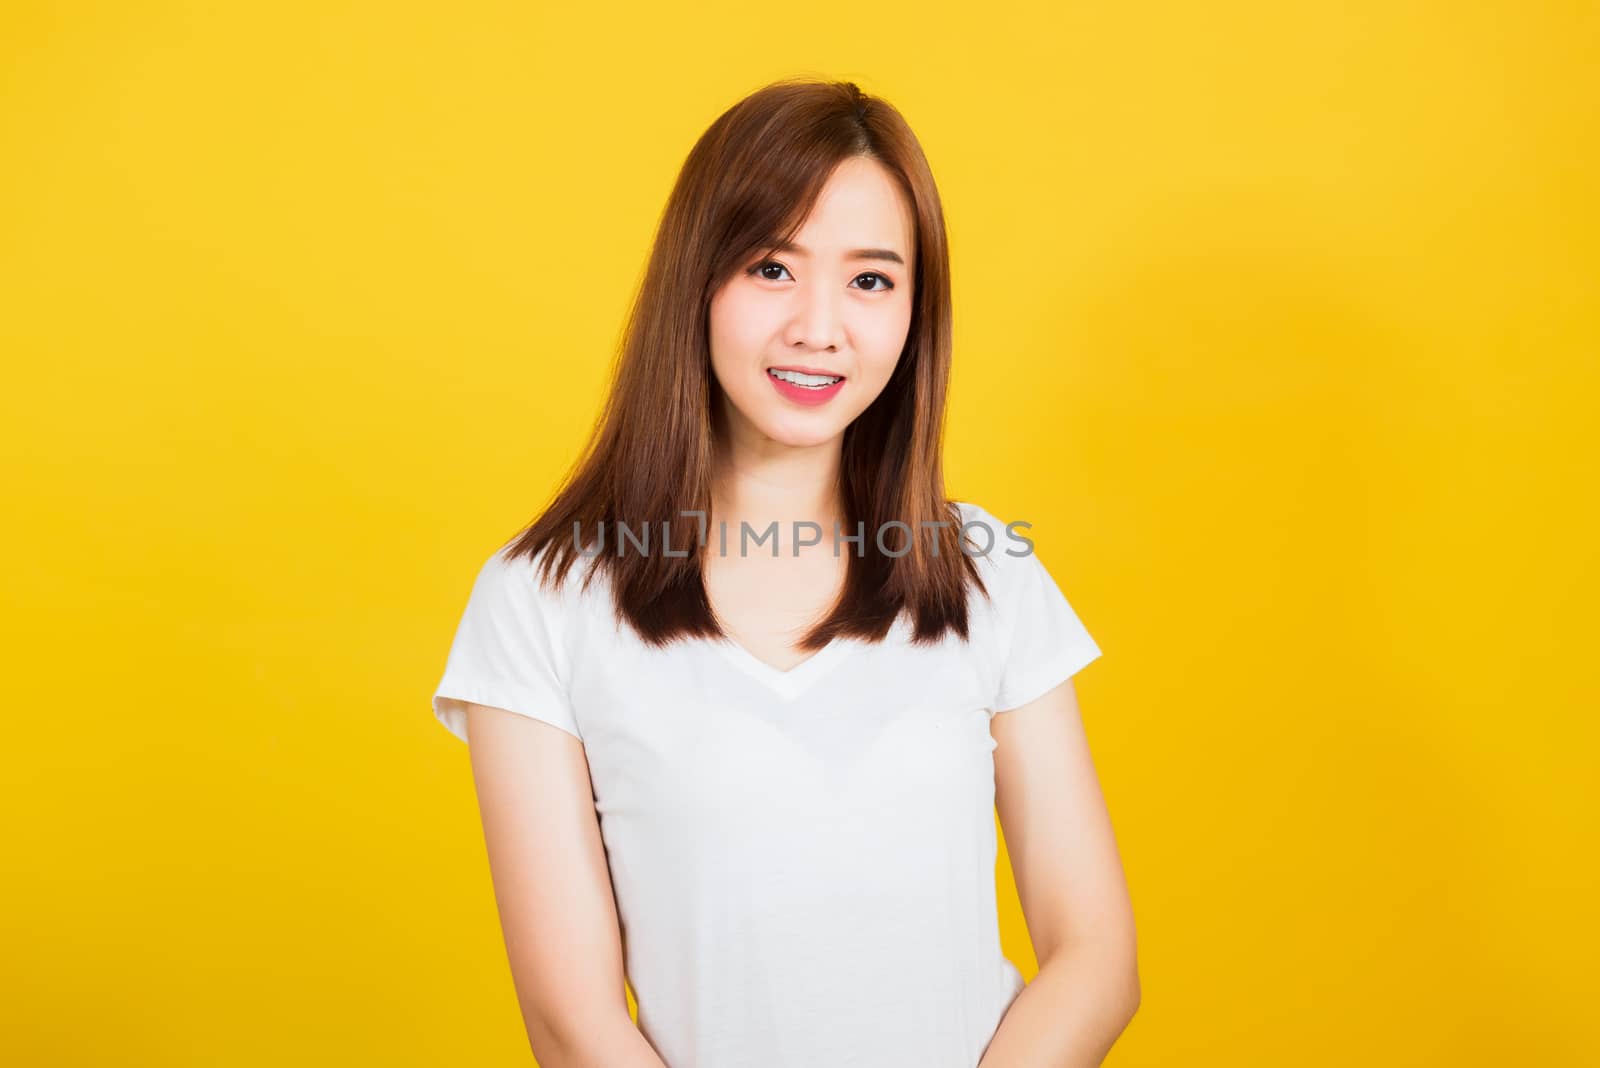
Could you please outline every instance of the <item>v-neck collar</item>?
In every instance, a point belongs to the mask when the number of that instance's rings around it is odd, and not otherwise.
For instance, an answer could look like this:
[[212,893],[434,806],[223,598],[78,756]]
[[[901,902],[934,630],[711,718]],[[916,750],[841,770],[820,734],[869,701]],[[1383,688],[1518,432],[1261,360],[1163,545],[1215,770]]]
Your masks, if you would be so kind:
[[851,649],[860,644],[858,640],[844,637],[836,638],[802,662],[787,670],[781,671],[757,657],[730,636],[710,642],[736,666],[786,700],[792,700],[800,696],[824,674],[830,666]]
[[[729,636],[709,642],[738,668],[785,699],[792,701],[809,689],[843,658],[869,644],[863,639],[852,637],[838,637],[800,663],[785,671],[781,671],[752,654],[742,645]],[[894,622],[881,644],[904,641],[909,637],[910,625],[903,613]]]

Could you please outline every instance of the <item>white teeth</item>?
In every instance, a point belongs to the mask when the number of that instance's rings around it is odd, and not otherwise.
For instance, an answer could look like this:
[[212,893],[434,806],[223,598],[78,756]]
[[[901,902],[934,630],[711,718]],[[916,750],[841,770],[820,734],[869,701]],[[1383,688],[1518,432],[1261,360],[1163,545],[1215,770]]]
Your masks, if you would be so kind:
[[842,380],[842,376],[815,375],[780,369],[769,369],[769,374],[792,384],[808,388],[816,388],[820,389]]

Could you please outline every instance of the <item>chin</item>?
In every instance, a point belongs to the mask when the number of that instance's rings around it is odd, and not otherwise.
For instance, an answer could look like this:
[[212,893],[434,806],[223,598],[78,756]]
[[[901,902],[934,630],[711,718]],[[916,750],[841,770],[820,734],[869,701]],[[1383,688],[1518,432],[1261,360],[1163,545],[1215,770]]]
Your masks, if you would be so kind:
[[777,443],[793,448],[806,448],[823,444],[837,437],[843,428],[834,426],[834,420],[819,418],[812,420],[783,419],[770,422],[761,428],[766,436]]

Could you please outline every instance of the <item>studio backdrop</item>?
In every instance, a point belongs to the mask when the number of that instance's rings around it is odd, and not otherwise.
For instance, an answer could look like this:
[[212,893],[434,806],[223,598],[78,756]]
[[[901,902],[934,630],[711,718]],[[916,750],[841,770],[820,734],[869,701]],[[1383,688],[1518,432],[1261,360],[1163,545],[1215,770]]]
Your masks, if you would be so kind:
[[[428,704],[477,564],[548,502],[596,416],[659,214],[688,146],[735,99],[781,76],[849,79],[897,104],[918,132],[938,181],[949,231],[956,333],[944,457],[950,495],[1033,524],[1030,537],[1106,652],[1076,685],[1137,909],[1142,1004],[1108,1065],[1592,1065],[1597,825],[1595,384],[1600,338],[1600,10],[1590,3],[786,5],[151,3],[10,3],[0,17],[0,432],[5,456],[8,728],[0,775],[4,819],[0,1061],[19,1065],[508,1065],[530,1063],[489,882],[466,748],[436,723]],[[1037,967],[1003,845],[997,872],[1005,950],[1030,978]]]

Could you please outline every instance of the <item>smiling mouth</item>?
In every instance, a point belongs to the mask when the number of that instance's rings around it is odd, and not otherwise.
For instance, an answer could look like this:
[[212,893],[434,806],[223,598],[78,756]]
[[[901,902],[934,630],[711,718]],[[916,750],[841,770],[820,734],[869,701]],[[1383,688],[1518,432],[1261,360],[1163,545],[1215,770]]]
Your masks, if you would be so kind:
[[766,373],[771,377],[789,384],[805,389],[822,390],[843,381],[844,376],[807,373],[775,368],[769,368]]

